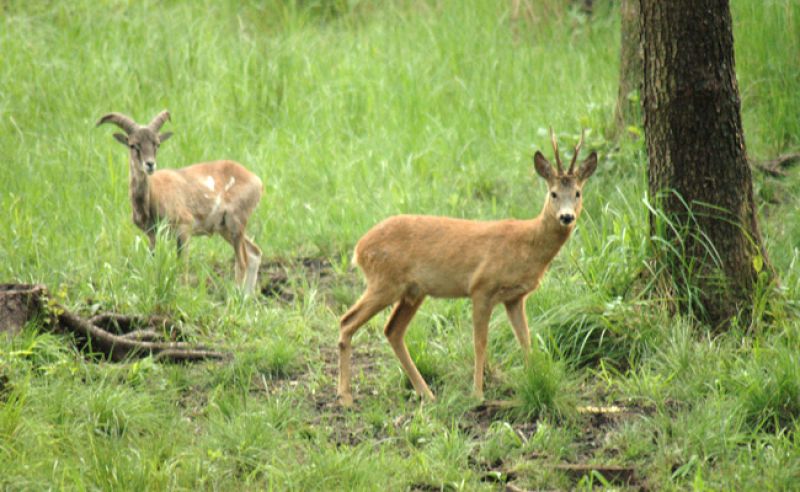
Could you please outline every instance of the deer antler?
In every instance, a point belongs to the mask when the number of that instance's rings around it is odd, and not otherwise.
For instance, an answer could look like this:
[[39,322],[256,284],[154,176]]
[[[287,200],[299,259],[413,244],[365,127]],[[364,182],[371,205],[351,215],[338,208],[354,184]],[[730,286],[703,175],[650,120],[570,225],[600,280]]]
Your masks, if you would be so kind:
[[165,122],[170,119],[170,113],[166,110],[164,110],[155,117],[153,119],[147,126],[155,132],[158,132]]
[[584,139],[584,129],[582,129],[580,138],[576,146],[574,151],[568,172],[568,174],[572,174],[576,161]]
[[140,126],[129,117],[120,113],[108,113],[100,118],[96,124],[97,127],[105,123],[112,123],[116,125],[129,135],[137,129]]
[[557,164],[557,168],[559,175],[563,174],[563,170],[562,165],[559,154],[558,145],[556,137],[551,126],[550,129],[550,134],[556,162]]

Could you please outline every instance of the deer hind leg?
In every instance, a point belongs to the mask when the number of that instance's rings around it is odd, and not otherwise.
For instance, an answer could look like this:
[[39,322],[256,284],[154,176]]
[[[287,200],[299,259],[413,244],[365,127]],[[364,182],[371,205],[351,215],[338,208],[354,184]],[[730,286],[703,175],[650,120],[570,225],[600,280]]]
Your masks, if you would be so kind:
[[247,256],[246,247],[243,239],[243,235],[239,235],[237,234],[232,242],[232,245],[234,249],[235,271],[235,281],[238,286],[242,287],[244,284],[247,265]]
[[492,312],[493,305],[489,299],[483,296],[473,295],[472,299],[473,315],[473,328],[475,360],[474,361],[474,394],[478,399],[483,399],[483,377],[488,337],[489,320]]
[[[234,224],[229,222],[224,224],[226,227],[221,231],[221,235],[232,247],[234,251],[234,263],[235,281],[238,286],[243,287],[245,282],[245,277],[247,270],[248,259],[246,239],[240,228]],[[225,218],[231,215],[226,213]]]
[[225,211],[222,216],[221,226],[219,232],[223,237],[232,247],[234,251],[234,263],[235,281],[238,286],[245,287],[245,283],[247,271],[248,259],[247,239],[244,233],[244,227],[234,214],[229,211]]
[[409,378],[417,394],[421,397],[434,401],[435,397],[424,380],[415,364],[411,358],[404,340],[404,336],[406,332],[410,322],[424,300],[424,296],[415,300],[401,299],[394,308],[390,317],[385,326],[384,333],[392,347],[406,374]]
[[244,289],[245,293],[252,293],[257,286],[258,273],[261,261],[262,253],[259,247],[244,235],[243,239],[243,243],[247,258],[245,278],[244,281]]
[[524,309],[525,303],[525,297],[523,296],[514,300],[505,303],[506,312],[510,321],[516,337],[522,348],[524,361],[527,363],[529,355],[531,342],[530,341],[530,335]]
[[385,297],[380,296],[368,288],[362,296],[345,314],[340,321],[340,333],[338,345],[339,349],[339,372],[337,393],[343,406],[352,406],[351,377],[351,363],[352,347],[351,340],[357,330],[376,314],[392,302]]
[[156,239],[156,234],[155,230],[153,228],[146,230],[146,234],[148,239],[148,245],[151,256],[154,255],[155,251]]

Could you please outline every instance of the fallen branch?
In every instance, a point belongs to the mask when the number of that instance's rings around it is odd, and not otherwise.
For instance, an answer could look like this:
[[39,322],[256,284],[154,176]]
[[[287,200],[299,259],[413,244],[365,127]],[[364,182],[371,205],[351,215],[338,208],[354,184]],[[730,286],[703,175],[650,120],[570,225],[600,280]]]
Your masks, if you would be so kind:
[[775,177],[785,177],[788,175],[785,170],[800,162],[800,153],[792,153],[779,156],[777,158],[765,161],[754,162],[754,167],[766,174]]
[[531,492],[527,489],[524,489],[511,483],[506,483],[505,488],[506,492]]
[[622,407],[615,405],[610,406],[581,406],[577,407],[578,414],[599,415],[608,415],[630,413],[630,411],[628,408]]
[[121,333],[128,333],[133,331],[137,327],[141,327],[146,326],[150,328],[173,329],[169,319],[164,316],[154,315],[150,316],[128,315],[124,315],[116,313],[102,313],[92,316],[88,321],[92,324],[109,331],[111,327],[115,327]]
[[183,342],[156,342],[132,339],[110,333],[98,327],[86,320],[70,312],[61,306],[55,306],[59,324],[78,334],[82,335],[90,341],[93,349],[97,349],[106,354],[114,360],[121,360],[131,356],[147,354],[148,355],[156,355],[158,359],[167,359],[177,361],[184,361],[210,359],[225,359],[227,355],[201,346],[197,346]]
[[223,353],[198,347],[194,347],[190,349],[165,349],[157,352],[152,358],[156,361],[160,361],[164,360],[173,362],[178,361],[186,362],[199,361],[211,359],[220,360],[227,360],[231,358],[230,354]]
[[[155,330],[151,329],[144,329],[140,330],[135,330],[118,336],[122,338],[130,340],[147,341],[156,342],[165,340],[164,339],[163,335]],[[171,340],[174,341],[174,338]]]
[[116,334],[123,338],[130,340],[149,341],[154,342],[165,341],[165,337],[170,341],[176,341],[180,334],[178,328],[172,324],[170,319],[164,316],[154,315],[149,316],[129,315],[124,315],[116,313],[101,313],[89,318],[88,322],[110,333]]
[[[25,285],[5,284],[0,291],[0,320],[5,320],[1,328],[12,333],[19,331],[23,324],[39,315],[52,321],[45,325],[54,330],[59,329],[69,331],[86,342],[90,349],[99,352],[116,361],[135,356],[151,355],[157,360],[182,361],[195,361],[209,359],[229,359],[229,354],[184,342],[164,341],[163,331],[168,331],[173,338],[176,333],[167,318],[156,316],[150,317],[130,316],[107,313],[95,316],[87,320],[71,312],[64,307],[49,300],[46,287],[42,285]],[[124,334],[114,334],[97,325],[112,326],[119,331],[127,331],[140,325],[148,328],[134,330]]]
[[491,409],[498,410],[503,410],[512,408],[518,405],[519,403],[513,400],[485,400],[476,407],[477,410]]

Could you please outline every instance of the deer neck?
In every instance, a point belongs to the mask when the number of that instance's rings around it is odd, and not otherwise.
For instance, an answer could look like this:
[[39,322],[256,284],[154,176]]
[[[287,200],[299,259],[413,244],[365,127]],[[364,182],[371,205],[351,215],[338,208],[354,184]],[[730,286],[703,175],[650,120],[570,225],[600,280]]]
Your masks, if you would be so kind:
[[551,213],[547,213],[545,204],[545,209],[535,218],[531,220],[531,234],[532,238],[531,243],[537,254],[547,258],[549,262],[559,251],[569,238],[574,227],[574,224],[568,227],[564,227]]
[[135,224],[141,229],[146,231],[150,229],[154,223],[150,208],[150,198],[149,181],[147,176],[141,169],[140,165],[131,157],[130,163],[129,186],[129,196],[132,204],[133,218]]

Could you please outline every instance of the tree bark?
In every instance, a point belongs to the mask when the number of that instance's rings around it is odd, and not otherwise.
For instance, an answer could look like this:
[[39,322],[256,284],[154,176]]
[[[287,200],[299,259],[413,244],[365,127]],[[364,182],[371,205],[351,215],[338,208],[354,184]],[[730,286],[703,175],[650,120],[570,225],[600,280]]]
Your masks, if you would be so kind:
[[681,258],[657,258],[679,288],[698,292],[702,320],[719,327],[734,316],[749,314],[759,271],[771,272],[759,230],[740,114],[740,98],[735,74],[732,26],[729,4],[727,0],[640,0],[640,18],[643,52],[643,110],[648,159],[648,188],[656,207],[675,228],[659,226],[659,214],[651,214],[651,232],[673,246]]
[[46,294],[46,290],[43,285],[20,284],[0,284],[0,333],[5,332],[9,333],[13,335],[19,332],[28,321],[36,317],[39,313],[40,308],[39,303],[41,296]]
[[641,125],[641,114],[640,95],[643,75],[642,68],[642,49],[640,39],[639,8],[639,0],[620,0],[621,34],[620,43],[620,68],[618,96],[615,111],[615,125],[617,134],[622,134],[628,125]]

